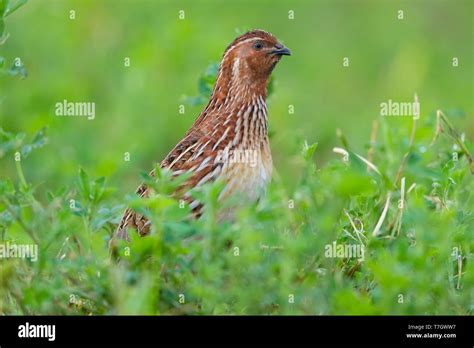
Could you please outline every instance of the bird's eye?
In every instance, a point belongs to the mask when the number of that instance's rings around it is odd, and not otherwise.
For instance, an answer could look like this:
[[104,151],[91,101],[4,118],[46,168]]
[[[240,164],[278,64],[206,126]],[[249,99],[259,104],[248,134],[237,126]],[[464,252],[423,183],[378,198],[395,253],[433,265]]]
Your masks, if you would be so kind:
[[254,43],[253,48],[257,50],[260,50],[263,46],[262,42],[260,41],[258,41]]

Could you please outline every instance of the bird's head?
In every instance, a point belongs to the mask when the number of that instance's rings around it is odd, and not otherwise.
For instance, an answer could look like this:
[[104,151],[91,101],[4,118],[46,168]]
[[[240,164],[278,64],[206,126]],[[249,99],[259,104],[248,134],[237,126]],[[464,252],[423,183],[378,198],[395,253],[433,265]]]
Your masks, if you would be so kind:
[[252,30],[238,37],[229,45],[224,54],[221,65],[225,65],[234,78],[244,79],[250,82],[267,81],[272,71],[283,55],[291,55],[290,50],[283,45],[271,34],[262,30]]

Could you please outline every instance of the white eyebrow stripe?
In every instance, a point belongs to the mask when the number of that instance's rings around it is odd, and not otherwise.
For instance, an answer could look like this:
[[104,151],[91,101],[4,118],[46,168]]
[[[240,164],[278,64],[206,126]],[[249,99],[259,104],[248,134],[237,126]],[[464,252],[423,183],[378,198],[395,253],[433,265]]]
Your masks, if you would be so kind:
[[265,40],[265,38],[261,37],[252,37],[250,38],[249,38],[239,42],[233,46],[231,47],[235,47],[239,45],[244,43],[253,41],[258,40]]
[[230,47],[229,48],[225,54],[222,60],[224,60],[228,54],[230,52],[235,48],[240,45],[249,42],[259,40],[265,40],[265,38],[261,37],[252,37],[239,42],[234,45]]

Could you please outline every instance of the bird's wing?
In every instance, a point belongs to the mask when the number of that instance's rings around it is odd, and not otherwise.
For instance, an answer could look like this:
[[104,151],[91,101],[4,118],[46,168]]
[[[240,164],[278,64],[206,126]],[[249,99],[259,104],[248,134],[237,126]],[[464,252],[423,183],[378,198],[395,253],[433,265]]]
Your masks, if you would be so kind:
[[[196,129],[186,135],[165,158],[161,163],[159,167],[169,169],[176,175],[188,172],[192,172],[191,177],[183,184],[183,188],[192,188],[214,180],[219,176],[222,165],[215,161],[218,149],[222,149],[224,145],[215,140],[221,138],[222,134],[210,134],[198,129]],[[136,229],[140,235],[144,235],[148,234],[151,226],[149,221],[141,214],[137,213],[130,209],[126,209],[116,232],[116,237],[124,239],[128,239],[127,229],[131,227]],[[198,216],[200,208],[200,203],[194,200],[189,196],[185,194],[183,199],[186,199],[194,213]],[[141,184],[136,192],[139,197],[148,197],[150,193],[150,189],[145,184]],[[154,176],[154,170],[150,174]]]

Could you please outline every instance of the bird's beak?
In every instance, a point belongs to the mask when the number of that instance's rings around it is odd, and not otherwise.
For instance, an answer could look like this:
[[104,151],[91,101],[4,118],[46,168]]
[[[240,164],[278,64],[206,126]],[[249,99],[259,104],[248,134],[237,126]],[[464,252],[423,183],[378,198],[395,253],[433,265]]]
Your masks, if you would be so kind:
[[279,56],[286,55],[291,56],[291,51],[286,47],[282,45],[278,45],[273,51],[271,51],[272,54],[279,55]]

